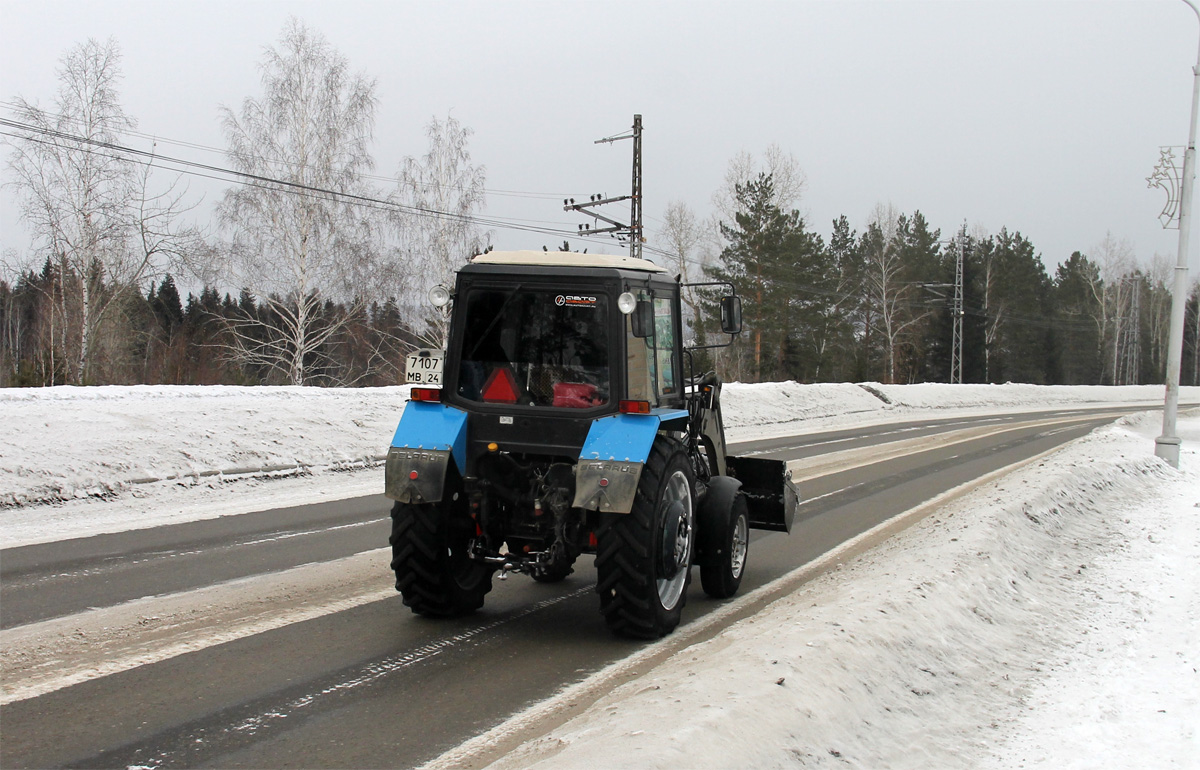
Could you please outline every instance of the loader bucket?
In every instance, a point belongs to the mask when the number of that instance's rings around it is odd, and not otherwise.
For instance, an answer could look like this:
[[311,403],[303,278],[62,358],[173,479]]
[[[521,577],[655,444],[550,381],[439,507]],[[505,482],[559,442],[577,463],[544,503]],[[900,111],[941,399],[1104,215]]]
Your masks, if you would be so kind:
[[749,523],[752,528],[785,532],[790,532],[794,519],[799,500],[798,492],[783,461],[767,459],[729,456],[727,460],[728,474],[738,479],[742,485],[741,489],[747,500]]

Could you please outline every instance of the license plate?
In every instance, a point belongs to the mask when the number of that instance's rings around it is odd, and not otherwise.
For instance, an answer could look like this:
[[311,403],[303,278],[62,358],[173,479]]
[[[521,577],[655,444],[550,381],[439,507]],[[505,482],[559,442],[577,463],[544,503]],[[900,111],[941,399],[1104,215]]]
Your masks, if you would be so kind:
[[415,384],[442,385],[443,359],[443,352],[439,350],[432,350],[425,349],[416,351],[407,355],[406,378],[406,383]]

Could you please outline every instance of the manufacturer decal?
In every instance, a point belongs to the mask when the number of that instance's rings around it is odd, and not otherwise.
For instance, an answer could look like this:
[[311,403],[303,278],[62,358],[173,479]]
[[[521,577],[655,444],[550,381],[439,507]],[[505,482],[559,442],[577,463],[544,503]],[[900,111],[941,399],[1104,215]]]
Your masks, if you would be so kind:
[[557,306],[562,307],[595,307],[598,301],[596,296],[581,295],[561,294],[556,296],[554,301]]
[[586,467],[590,470],[597,471],[606,471],[624,473],[633,473],[640,470],[640,466],[636,464],[623,463],[617,462],[608,462],[602,461],[600,462],[590,462],[586,463]]

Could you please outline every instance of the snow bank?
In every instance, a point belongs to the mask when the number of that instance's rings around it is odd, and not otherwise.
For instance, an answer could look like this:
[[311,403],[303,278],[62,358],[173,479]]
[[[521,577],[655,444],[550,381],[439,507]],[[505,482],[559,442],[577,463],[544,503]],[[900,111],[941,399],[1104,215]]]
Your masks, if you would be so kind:
[[[863,424],[905,420],[936,409],[941,417],[986,410],[992,412],[1012,410],[1046,410],[1063,407],[1101,406],[1111,404],[1136,404],[1150,406],[1163,403],[1164,386],[1042,386],[1010,383],[1001,385],[951,385],[947,384],[885,385],[878,383],[801,385],[794,382],[751,384],[730,383],[724,387],[722,397],[727,433],[732,441],[822,430],[850,423]],[[1200,387],[1181,388],[1181,401],[1200,404]]]
[[[138,484],[250,474],[327,471],[373,463],[385,454],[410,387],[339,389],[284,387],[109,386],[89,388],[0,389],[0,419],[5,439],[0,445],[0,508],[92,497],[112,497]],[[723,394],[724,416],[731,439],[824,428],[836,424],[912,416],[914,410],[988,408],[1012,406],[1031,408],[1088,404],[1162,402],[1162,387],[1079,387],[834,384],[803,385],[787,383],[726,384]],[[1199,388],[1184,388],[1183,398],[1200,400]]]
[[110,496],[137,483],[223,475],[362,465],[385,453],[410,388],[331,389],[288,387],[115,386],[87,388],[0,389],[0,421],[5,435],[0,447],[0,507],[59,501],[90,496]]
[[[1162,385],[1129,386],[1044,386],[1014,383],[1000,385],[978,384],[953,385],[934,383],[915,385],[887,385],[871,383],[863,386],[882,395],[895,406],[919,409],[926,408],[1026,407],[1033,405],[1044,407],[1098,405],[1113,403],[1162,403],[1165,393]],[[1182,397],[1194,399],[1200,394],[1200,388],[1183,388]]]
[[1200,611],[1195,582],[1200,560],[1200,454],[1200,419],[1186,421],[1183,472],[1173,470],[1146,451],[1158,425],[1152,415],[1093,433],[1050,458],[983,487],[869,553],[825,575],[706,643],[688,648],[651,673],[613,691],[576,719],[503,758],[497,768],[591,768],[599,756],[608,768],[856,767],[889,769],[1062,767],[1195,768],[1200,708]]

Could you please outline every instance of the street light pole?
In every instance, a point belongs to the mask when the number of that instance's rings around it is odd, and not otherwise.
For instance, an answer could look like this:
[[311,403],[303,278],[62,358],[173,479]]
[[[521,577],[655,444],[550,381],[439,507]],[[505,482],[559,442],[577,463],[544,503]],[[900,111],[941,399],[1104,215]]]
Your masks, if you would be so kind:
[[[1193,89],[1189,135],[1184,157],[1180,201],[1178,250],[1173,289],[1169,333],[1165,397],[1162,435],[1156,438],[1155,454],[1178,469],[1181,440],[1178,436],[1176,427],[1183,339],[1183,331],[1187,289],[1189,245],[1195,166],[1197,123],[1197,110],[1200,103],[1200,46],[1198,46],[1197,61],[1193,69]],[[1182,0],[1190,7],[1200,20],[1200,11],[1192,0]]]

